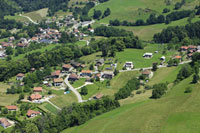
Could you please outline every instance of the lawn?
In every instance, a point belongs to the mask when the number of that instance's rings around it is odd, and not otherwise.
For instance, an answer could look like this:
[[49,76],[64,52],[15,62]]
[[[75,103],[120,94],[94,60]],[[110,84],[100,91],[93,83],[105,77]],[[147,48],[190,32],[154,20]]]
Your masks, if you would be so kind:
[[44,103],[38,107],[44,110],[44,111],[49,112],[55,114],[59,113],[58,112],[58,110],[53,106],[49,103]]
[[85,84],[85,82],[86,78],[80,78],[80,79],[74,82],[73,82],[72,86],[75,88],[77,88]]
[[[173,132],[180,133],[185,132],[183,133],[199,132],[200,128],[200,119],[199,114],[200,104],[199,102],[200,98],[199,94],[200,90],[199,84],[191,85],[192,77],[190,77],[181,82],[175,86],[164,96],[160,99],[156,100],[148,100],[131,104],[127,104],[123,105],[119,108],[99,116],[98,116],[82,125],[65,130],[63,133],[67,133],[71,132],[76,133],[83,131],[88,133],[93,132],[103,132],[107,133],[112,132],[119,133],[123,132],[130,133],[134,132],[139,133],[166,133]],[[193,89],[192,93],[188,94],[184,93],[186,86],[191,86]]]
[[75,95],[71,92],[69,93],[71,94],[65,94],[67,95],[61,94],[63,95],[58,95],[55,97],[51,99],[50,100],[50,101],[59,107],[62,108],[66,106],[68,106],[72,104],[73,103],[77,102],[77,99]]
[[16,101],[18,100],[19,96],[18,94],[12,94],[0,93],[0,106],[3,106],[10,105]]
[[172,83],[174,81],[175,81],[177,75],[182,66],[181,64],[180,66],[176,67],[171,67],[161,68],[157,70],[154,74],[153,78],[151,79],[150,80],[147,84],[149,85],[153,85],[159,83],[167,83],[165,82]]
[[[132,71],[130,72],[126,72],[120,73],[116,76],[110,81],[110,86],[107,86],[106,82],[107,82],[106,80],[102,82],[95,82],[94,84],[90,85],[88,85],[86,86],[88,90],[88,94],[84,96],[82,96],[84,100],[86,100],[99,93],[106,95],[108,95],[113,96],[120,88],[124,87],[129,80],[134,77],[137,77],[139,73],[138,71]],[[81,91],[81,90],[82,89],[78,90]]]
[[[126,49],[122,52],[117,52],[116,57],[117,60],[118,58],[118,69],[122,69],[123,66],[126,61],[132,61],[134,65],[135,68],[140,68],[149,67],[153,65],[151,64],[155,62],[159,63],[160,61],[160,59],[163,55],[162,54],[163,49],[161,45],[159,44],[149,44],[148,46],[143,49]],[[175,51],[167,51],[167,53],[168,54],[164,55],[166,57],[166,61],[167,61],[171,58],[174,53],[175,55]],[[153,53],[153,56],[151,59],[147,59],[143,58],[143,54],[145,53],[148,52]],[[158,53],[154,53],[156,51],[158,51]]]
[[42,9],[35,11],[23,14],[21,15],[26,16],[30,17],[33,21],[40,21],[46,17],[47,15],[48,8],[43,8],[45,9]]
[[16,16],[9,16],[11,15],[3,17],[6,19],[15,19],[16,21],[25,22],[29,22],[29,20],[27,18],[20,16],[17,14],[14,15]]

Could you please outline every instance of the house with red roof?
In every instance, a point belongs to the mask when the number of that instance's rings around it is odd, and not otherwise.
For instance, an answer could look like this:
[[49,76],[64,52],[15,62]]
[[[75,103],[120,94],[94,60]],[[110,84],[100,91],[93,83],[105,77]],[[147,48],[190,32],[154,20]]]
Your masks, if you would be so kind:
[[42,90],[42,87],[34,87],[33,92],[42,92],[43,88]]
[[37,116],[37,115],[41,115],[42,114],[38,111],[30,110],[31,109],[28,110],[26,116],[27,114],[27,117],[31,118]]
[[92,75],[92,71],[90,70],[82,70],[80,75],[84,77],[91,77]]
[[39,94],[32,94],[29,98],[31,101],[38,100],[42,99],[42,96]]
[[17,110],[17,106],[13,105],[9,105],[5,107],[10,111],[16,111]]
[[51,73],[52,78],[59,78],[60,76],[61,70],[56,70],[56,71]]
[[16,75],[16,80],[22,81],[25,76],[23,73],[20,73]]

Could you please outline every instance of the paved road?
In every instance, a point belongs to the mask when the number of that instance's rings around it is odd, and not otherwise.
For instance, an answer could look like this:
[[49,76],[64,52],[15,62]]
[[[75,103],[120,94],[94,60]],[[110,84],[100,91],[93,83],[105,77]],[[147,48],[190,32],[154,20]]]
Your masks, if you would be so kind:
[[77,98],[79,103],[84,102],[82,99],[82,98],[79,92],[70,84],[68,80],[69,76],[68,74],[64,81],[72,92],[76,95]]
[[[130,70],[119,70],[119,72],[123,72],[132,71],[138,71],[142,69],[142,70],[151,69],[153,68],[151,67],[147,67],[145,68],[138,68]],[[188,61],[184,61],[178,64],[183,64],[190,63],[192,61],[190,60]],[[167,65],[159,65],[158,68],[168,67],[167,66]]]
[[25,17],[26,18],[34,24],[40,24],[34,21],[29,17],[28,16],[24,16],[20,14],[20,16]]

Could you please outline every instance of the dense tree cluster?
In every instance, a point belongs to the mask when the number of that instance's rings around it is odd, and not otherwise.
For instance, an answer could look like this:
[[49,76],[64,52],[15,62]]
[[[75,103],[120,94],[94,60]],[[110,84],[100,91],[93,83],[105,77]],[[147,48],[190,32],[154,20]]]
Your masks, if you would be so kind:
[[49,9],[48,12],[50,16],[54,15],[55,12],[59,10],[61,10],[66,11],[68,7],[68,4],[69,0],[33,0],[35,1],[29,0],[11,0],[18,4],[21,8],[22,11],[27,12],[33,11],[44,8],[48,8]]
[[132,91],[135,90],[139,89],[139,84],[140,86],[139,80],[135,78],[131,78],[133,79],[129,80],[125,87],[121,88],[116,94],[115,92],[115,99],[117,100],[124,99],[131,95]]
[[14,13],[18,10],[10,4],[8,4],[7,0],[0,0],[0,16],[1,20],[5,15],[14,15]]
[[[23,132],[27,132],[30,130],[43,133],[56,133],[60,132],[65,129],[71,127],[83,124],[90,119],[101,114],[112,110],[116,108],[120,107],[120,106],[119,102],[108,97],[103,97],[102,99],[98,100],[89,101],[84,103],[76,104],[71,105],[73,106],[63,108],[59,113],[55,116],[48,114],[42,116],[36,120],[31,122],[32,121],[25,121],[21,123],[17,123],[15,127],[15,128],[12,129],[16,131],[15,132],[21,131]],[[32,123],[31,124],[31,125],[28,124]]]
[[190,65],[189,64],[185,64],[181,69],[178,74],[177,77],[176,81],[178,82],[179,81],[184,80],[184,79],[189,77],[193,72],[193,71]]
[[[93,2],[88,2],[83,8],[79,8],[75,9],[76,10],[72,13],[75,15],[79,13],[80,17],[80,20],[83,21],[90,21],[91,19],[92,18],[88,16],[88,14],[89,10],[95,6],[95,3]],[[78,10],[78,12],[75,11]]]
[[14,28],[20,29],[24,26],[23,25],[21,22],[17,22],[14,20],[4,19],[0,19],[0,29],[3,29],[10,30]]
[[163,15],[158,15],[158,16],[154,13],[150,15],[148,19],[147,18],[146,23],[144,20],[140,19],[135,22],[129,22],[125,20],[123,21],[122,22],[117,19],[113,20],[110,20],[109,23],[111,26],[121,26],[119,25],[126,26],[138,26],[149,25],[163,23],[169,24],[171,21],[175,21],[180,19],[188,17],[193,13],[195,12],[192,10],[181,10],[183,11],[178,11],[172,12],[165,16]]
[[181,2],[177,2],[175,5],[175,8],[173,9],[177,10],[181,8],[186,2],[186,0],[182,0]]
[[169,27],[165,29],[163,29],[161,33],[158,33],[154,35],[154,41],[160,43],[164,43],[175,42],[175,43],[183,41],[186,37],[190,37],[189,38],[194,40],[200,37],[200,21],[194,23],[188,24],[185,26],[179,26]]
[[161,96],[165,94],[167,89],[167,84],[165,83],[159,83],[161,84],[156,84],[153,86],[152,97],[152,98],[156,99],[161,98]]
[[125,30],[112,27],[102,26],[95,28],[94,34],[97,36],[112,37],[120,37],[133,35],[131,34],[133,33]]

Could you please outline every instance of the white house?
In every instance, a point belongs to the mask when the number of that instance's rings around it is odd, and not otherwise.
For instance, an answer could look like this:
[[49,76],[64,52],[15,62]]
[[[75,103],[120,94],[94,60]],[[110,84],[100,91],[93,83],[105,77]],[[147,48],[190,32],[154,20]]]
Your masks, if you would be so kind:
[[146,53],[142,56],[145,58],[152,58],[153,56],[153,54],[151,53]]
[[126,62],[124,65],[124,67],[128,70],[133,69],[134,65],[133,66],[133,62]]

